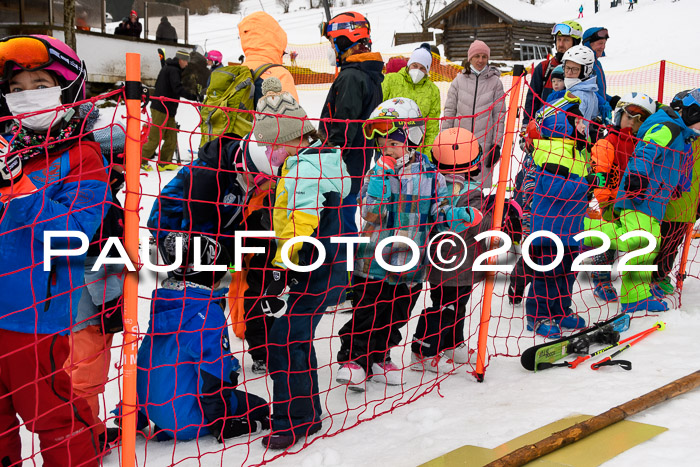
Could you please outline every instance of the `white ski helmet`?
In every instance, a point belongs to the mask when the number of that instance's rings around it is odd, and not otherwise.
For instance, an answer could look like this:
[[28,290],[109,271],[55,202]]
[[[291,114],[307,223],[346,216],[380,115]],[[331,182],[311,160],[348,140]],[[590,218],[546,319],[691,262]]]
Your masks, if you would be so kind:
[[396,131],[401,131],[412,145],[418,146],[422,143],[425,133],[425,121],[417,104],[412,99],[401,97],[387,100],[383,102],[373,111],[368,119],[363,125],[363,134],[366,139],[372,139],[378,136],[386,137]]
[[621,97],[616,106],[616,112],[614,120],[614,123],[619,126],[621,117],[623,111],[626,111],[629,115],[634,117],[639,116],[640,120],[643,121],[656,112],[656,102],[649,96],[643,93],[637,92],[630,92]]
[[585,79],[591,76],[593,72],[593,67],[595,60],[595,53],[588,47],[581,45],[576,45],[567,50],[562,57],[562,63],[565,65],[568,60],[581,65],[582,67],[581,73],[578,78],[581,79]]

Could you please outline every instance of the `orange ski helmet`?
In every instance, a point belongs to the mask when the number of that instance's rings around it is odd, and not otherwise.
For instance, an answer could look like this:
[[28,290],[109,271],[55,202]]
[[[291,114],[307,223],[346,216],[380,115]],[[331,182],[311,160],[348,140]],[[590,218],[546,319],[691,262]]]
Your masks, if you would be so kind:
[[474,171],[480,168],[482,154],[482,150],[477,140],[472,132],[459,127],[453,127],[439,133],[435,139],[433,145],[432,154],[440,171],[458,173],[466,173]]

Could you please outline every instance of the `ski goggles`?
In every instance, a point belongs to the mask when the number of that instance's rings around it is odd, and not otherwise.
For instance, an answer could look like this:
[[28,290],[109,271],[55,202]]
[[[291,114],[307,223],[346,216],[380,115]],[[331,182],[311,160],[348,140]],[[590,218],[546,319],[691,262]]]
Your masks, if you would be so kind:
[[630,118],[633,119],[638,118],[641,122],[647,119],[650,115],[648,111],[642,107],[638,105],[634,104],[628,104],[626,105],[621,105],[617,106]]
[[591,36],[588,38],[588,42],[593,42],[597,40],[608,39],[609,39],[608,29],[602,29],[598,31],[597,31]]
[[415,127],[417,128],[421,126],[420,123],[410,122],[392,119],[377,119],[364,122],[362,129],[364,137],[369,140],[378,137],[388,137],[398,131],[397,138],[391,138],[394,139],[401,140],[400,137],[403,137],[404,142],[411,128]]
[[367,29],[369,34],[370,28],[370,22],[366,21],[357,21],[337,23],[333,23],[323,22],[321,25],[321,32],[323,36],[328,36],[328,33],[336,31],[343,30]]
[[560,34],[565,36],[569,36],[582,37],[582,31],[574,28],[567,24],[561,23],[555,25],[552,29],[551,35],[555,36]]
[[0,40],[0,69],[3,73],[0,79],[0,81],[8,80],[10,72],[14,66],[18,67],[26,71],[34,71],[42,69],[50,65],[56,61],[78,75],[83,72],[81,64],[66,55],[51,45],[46,41],[40,38],[29,36],[11,36]]

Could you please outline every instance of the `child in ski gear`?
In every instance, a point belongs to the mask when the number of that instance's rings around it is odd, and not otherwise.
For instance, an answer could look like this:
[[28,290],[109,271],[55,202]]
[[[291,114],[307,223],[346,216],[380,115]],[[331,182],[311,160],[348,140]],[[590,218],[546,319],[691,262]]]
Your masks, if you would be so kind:
[[552,72],[551,78],[552,88],[552,93],[558,93],[555,97],[548,99],[548,101],[555,100],[561,97],[559,93],[566,90],[565,82],[564,77],[564,70],[562,65],[558,65]]
[[[584,128],[579,107],[580,99],[568,92],[563,98],[552,106],[541,109],[535,119],[540,123],[539,130],[542,138],[534,140],[534,150],[533,155],[536,178],[532,201],[531,227],[532,231],[546,230],[555,235],[563,245],[563,260],[551,271],[533,271],[533,280],[526,299],[526,313],[527,329],[547,337],[560,336],[562,327],[568,329],[579,329],[586,326],[585,320],[572,312],[572,287],[577,273],[571,271],[573,260],[579,249],[579,243],[573,237],[582,230],[584,217],[588,206],[588,197],[596,178],[588,173],[588,166],[581,152],[585,147]],[[547,265],[554,261],[558,248],[550,238],[540,236],[532,242],[531,257],[537,265]]]
[[[68,458],[72,464],[95,466],[101,453],[96,430],[98,424],[87,402],[73,392],[70,377],[61,367],[69,355],[68,333],[75,322],[84,282],[84,254],[77,256],[59,256],[51,259],[50,271],[44,271],[44,231],[76,230],[91,238],[99,227],[111,197],[99,144],[88,140],[83,132],[84,120],[72,105],[85,97],[86,68],[84,63],[70,47],[49,35],[10,36],[0,40],[0,87],[10,112],[16,117],[11,132],[0,143],[0,360],[0,464],[19,465],[23,460],[17,415],[23,418],[25,427],[38,435],[41,446],[43,462],[47,465],[65,465]],[[76,242],[63,237],[52,240],[52,248],[76,248]]]
[[493,176],[493,167],[499,160],[504,131],[506,107],[503,86],[498,68],[488,65],[490,58],[490,48],[483,41],[475,40],[469,47],[467,60],[464,64],[464,70],[455,77],[450,86],[446,100],[444,112],[445,119],[442,124],[443,130],[455,127],[461,127],[468,130],[476,136],[484,152],[481,170],[476,180],[486,188],[491,188]]
[[439,132],[441,109],[441,100],[439,88],[430,78],[430,70],[432,62],[432,56],[428,43],[414,50],[409,59],[406,66],[396,73],[386,75],[382,83],[383,99],[385,101],[391,98],[404,97],[412,99],[419,105],[421,112],[426,118],[426,131],[425,146],[418,151],[428,154],[428,149]]
[[[640,237],[634,237],[623,241],[619,238],[626,233],[635,230],[644,230],[651,233],[657,240],[656,248],[650,253],[633,257],[628,263],[634,265],[651,265],[659,252],[660,225],[672,194],[677,190],[686,191],[680,187],[682,160],[686,152],[686,142],[697,137],[700,129],[700,90],[694,90],[682,99],[677,112],[670,107],[659,105],[657,111],[644,122],[638,131],[641,141],[636,145],[634,155],[629,161],[621,181],[614,209],[617,216],[617,222],[585,218],[585,228],[604,232],[612,240],[612,247],[620,251],[633,251],[647,246],[647,242]],[[668,305],[651,294],[651,271],[624,271],[622,275],[622,287],[620,299],[623,312],[649,311],[654,312],[667,311]],[[600,241],[591,236],[584,241],[587,246],[600,246]]]
[[[626,169],[628,161],[633,155],[637,141],[635,137],[643,122],[656,111],[656,102],[645,94],[633,92],[625,95],[619,100],[617,109],[615,114],[614,125],[603,139],[599,139],[591,150],[591,162],[595,173],[600,173],[605,179],[605,186],[594,190],[595,197],[599,204],[603,219],[610,221],[614,219],[614,208],[621,178]],[[594,271],[590,274],[594,285],[594,295],[604,301],[614,301],[618,299],[617,292],[612,284],[610,271]],[[610,249],[605,253],[593,257],[594,264],[610,266],[614,263],[614,250]]]
[[[337,358],[342,365],[335,380],[349,385],[351,390],[362,391],[368,374],[373,381],[391,385],[402,385],[401,370],[391,361],[390,348],[399,344],[402,339],[400,329],[406,325],[427,273],[426,248],[432,226],[439,221],[442,228],[460,231],[473,224],[478,224],[480,216],[476,210],[466,206],[454,206],[449,203],[449,193],[444,177],[430,161],[427,156],[416,151],[423,139],[425,128],[424,121],[416,103],[406,98],[394,98],[380,104],[363,126],[363,135],[368,140],[373,140],[380,155],[376,165],[365,178],[361,193],[362,236],[369,237],[370,243],[360,244],[355,257],[353,316],[339,331],[341,346]],[[411,238],[420,248],[417,260],[411,268],[399,273],[386,270],[375,260],[375,246],[384,239],[396,235]],[[381,252],[384,262],[393,266],[404,266],[414,254],[407,246],[400,243],[386,246]]]
[[[147,224],[160,251],[164,238],[171,232],[193,231],[210,235],[225,246],[230,253],[234,251],[235,232],[239,230],[269,231],[272,227],[271,206],[274,202],[274,180],[271,176],[280,168],[271,166],[263,146],[254,141],[254,135],[249,135],[240,140],[235,134],[225,134],[200,147],[198,158],[191,165],[183,166],[174,178],[162,189],[161,194],[154,203]],[[230,308],[234,329],[244,325],[245,331],[236,331],[245,337],[257,372],[263,372],[267,364],[267,334],[272,324],[272,318],[264,315],[260,298],[267,282],[272,280],[270,266],[276,249],[274,239],[248,237],[243,240],[244,247],[263,247],[265,252],[246,255],[243,270],[234,272],[230,293]]]
[[450,258],[456,254],[465,256],[465,262],[455,270],[444,271],[436,267],[429,267],[428,276],[432,306],[421,312],[411,347],[413,370],[446,373],[454,370],[455,365],[469,362],[469,353],[464,336],[464,322],[467,306],[473,287],[485,277],[485,272],[471,272],[474,259],[488,248],[485,240],[478,242],[473,237],[491,228],[491,214],[482,215],[481,210],[485,203],[482,188],[475,180],[481,168],[482,151],[476,137],[469,131],[459,127],[454,127],[440,132],[433,147],[433,157],[439,171],[445,178],[448,192],[452,194],[447,200],[452,208],[463,207],[473,210],[474,220],[471,226],[464,225],[460,234],[468,251],[462,252],[462,247],[454,248],[442,246],[437,258]]
[[[331,243],[331,237],[348,234],[339,212],[343,200],[349,193],[348,173],[338,148],[324,148],[306,113],[289,93],[283,92],[278,80],[269,77],[263,84],[265,95],[258,103],[254,132],[255,139],[268,147],[266,153],[272,166],[281,166],[274,208],[273,225],[277,241],[277,252],[273,261],[273,280],[267,285],[263,299],[266,303],[262,309],[276,309],[275,319],[269,334],[269,372],[273,382],[273,404],[272,433],[261,441],[267,449],[285,449],[319,431],[323,423],[314,345],[314,333],[326,307],[339,304],[347,279],[345,246]],[[299,272],[289,269],[282,260],[282,252],[288,240],[296,236],[313,236],[324,246],[328,260],[310,272]],[[287,252],[288,259],[296,265],[310,265],[316,262],[318,252],[308,243],[295,243]]]
[[371,53],[370,23],[364,16],[356,12],[339,13],[322,26],[322,33],[331,43],[336,55],[336,62],[340,70],[329,91],[321,113],[322,122],[318,130],[327,145],[341,148],[342,156],[351,177],[351,188],[348,197],[343,200],[343,223],[351,228],[353,232],[357,232],[356,217],[358,197],[363,177],[369,168],[373,149],[365,144],[359,120],[366,120],[374,109],[382,102],[383,61],[380,53]]
[[[698,217],[698,199],[700,195],[700,138],[696,138],[691,142],[687,142],[681,165],[681,179],[678,187],[668,204],[661,226],[661,240],[658,254],[654,261],[657,266],[657,270],[652,272],[652,282],[651,291],[654,296],[660,298],[673,292],[674,288],[670,280],[670,276],[677,254],[687,232],[688,224],[694,224]],[[682,112],[684,98],[693,92],[690,90],[680,92],[676,95],[670,105],[676,112]],[[686,113],[691,113],[692,103]]]
[[[181,233],[170,233],[164,241],[165,261],[169,264],[180,264],[171,277],[163,281],[160,288],[153,291],[149,328],[138,351],[138,366],[137,389],[140,412],[157,426],[159,439],[191,440],[210,434],[220,442],[228,438],[251,434],[269,428],[269,406],[261,397],[237,389],[240,364],[230,351],[227,320],[224,313],[226,289],[218,288],[226,273],[230,258],[224,246],[206,236],[192,236]],[[219,266],[217,270],[197,271],[195,259],[196,241],[200,241],[200,266]]]
[[580,44],[582,36],[583,30],[579,23],[572,21],[566,21],[561,23],[555,24],[552,30],[552,35],[555,43],[556,53],[554,57],[548,58],[537,65],[532,72],[532,76],[525,103],[525,110],[523,116],[522,131],[526,128],[528,123],[547,100],[552,89],[551,82],[551,73],[558,65],[562,64],[562,59],[565,52],[575,45]]

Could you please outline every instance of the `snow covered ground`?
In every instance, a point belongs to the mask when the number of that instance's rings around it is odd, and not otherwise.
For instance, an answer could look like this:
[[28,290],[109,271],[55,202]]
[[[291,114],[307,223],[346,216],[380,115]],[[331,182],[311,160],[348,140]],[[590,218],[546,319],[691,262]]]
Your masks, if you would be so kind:
[[[522,370],[518,358],[497,357],[490,360],[484,383],[477,383],[465,367],[436,384],[436,379],[406,370],[405,387],[389,389],[370,383],[365,394],[352,393],[335,383],[336,365],[329,366],[339,346],[336,332],[350,316],[341,312],[324,316],[316,333],[324,424],[322,433],[332,437],[313,436],[310,447],[295,446],[292,451],[300,453],[272,460],[273,466],[357,466],[376,465],[415,466],[466,444],[492,448],[533,429],[575,413],[597,414],[696,370],[695,362],[700,361],[700,281],[692,277],[686,280],[682,309],[674,309],[660,316],[634,319],[628,335],[649,327],[661,318],[668,324],[665,331],[654,334],[625,354],[633,363],[632,371],[610,368],[595,372],[584,366],[575,370],[555,369],[535,374]],[[492,0],[493,4],[512,15],[545,22],[576,18],[579,4],[584,4],[583,27],[608,26],[611,37],[603,64],[609,70],[627,69],[665,59],[700,69],[700,55],[696,53],[700,30],[696,25],[700,12],[700,1],[640,0],[634,12],[626,13],[626,5],[609,10],[609,2],[601,0],[601,13],[593,16],[593,0],[552,0],[533,6],[518,0]],[[631,420],[669,427],[668,431],[606,463],[611,466],[694,466],[698,464],[694,448],[700,433],[700,390],[634,416]],[[241,15],[220,14],[190,17],[191,41],[223,52],[226,59],[235,59],[241,52],[236,25],[241,16],[261,8],[277,17],[288,33],[290,44],[321,43],[317,26],[322,20],[322,10],[305,10],[306,0],[295,0],[287,16],[273,0],[243,0]],[[212,438],[182,443],[137,441],[138,465],[250,465],[273,459],[274,453],[264,451],[258,439],[225,450]],[[391,48],[393,32],[417,30],[403,0],[389,0],[357,5],[334,8],[334,13],[353,8],[369,16],[376,50],[410,52],[416,45]],[[492,321],[491,332],[514,337],[489,346],[489,352],[517,354],[536,341],[523,329],[522,306],[513,307],[503,302],[504,282],[497,283],[493,306],[501,317]],[[588,279],[582,275],[574,306],[591,321],[615,312],[613,308],[594,302]],[[272,387],[269,378],[251,376],[249,356],[242,352],[244,344],[234,337],[232,345],[246,370],[246,389],[270,400]],[[142,176],[143,193],[155,195],[175,174],[151,172]],[[311,117],[318,117],[326,91],[300,91],[300,101]],[[194,129],[199,121],[196,113],[189,105],[182,105],[177,117],[184,130]],[[699,241],[694,241],[690,253],[692,276],[700,277]],[[107,408],[113,408],[121,395],[115,382],[109,383],[105,398]],[[198,148],[198,141],[181,132],[178,139],[184,159],[189,157],[187,147]],[[142,332],[148,327],[149,301],[141,299],[139,306],[139,321]],[[472,306],[470,347],[476,347],[475,329],[480,309],[478,299]],[[401,346],[393,351],[394,361],[408,365],[411,349]],[[155,279],[144,277],[140,285],[140,296],[149,298]],[[143,225],[154,197],[145,196],[142,205]],[[24,456],[31,454],[31,437],[24,432]],[[415,313],[403,335],[411,337],[417,321]],[[104,465],[119,466],[117,453],[105,458]],[[390,412],[370,421],[374,414]],[[480,297],[482,288],[477,289],[474,297]],[[360,421],[367,421],[340,433]]]

